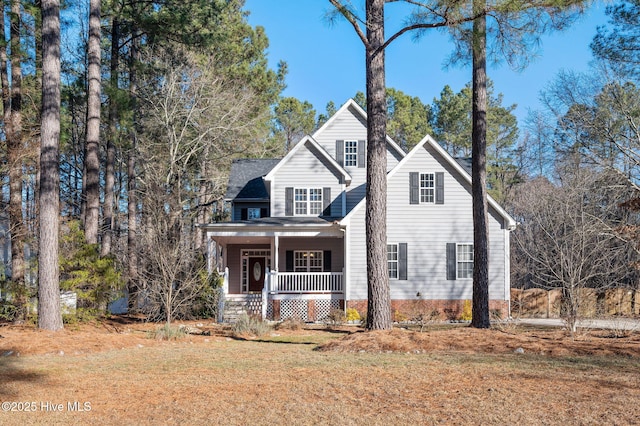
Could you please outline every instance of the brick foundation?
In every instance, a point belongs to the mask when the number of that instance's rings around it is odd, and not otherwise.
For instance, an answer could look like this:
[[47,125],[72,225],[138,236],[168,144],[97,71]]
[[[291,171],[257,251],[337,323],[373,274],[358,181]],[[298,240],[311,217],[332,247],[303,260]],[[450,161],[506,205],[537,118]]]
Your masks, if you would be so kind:
[[[462,318],[465,307],[465,302],[470,313],[471,300],[392,300],[392,319],[396,322],[410,321],[421,315],[423,319],[444,320],[457,320]],[[507,318],[509,314],[509,302],[502,300],[489,300],[489,307],[493,317],[494,313],[499,314],[500,318]],[[367,311],[367,300],[350,300],[345,302],[347,308],[354,308],[364,317]]]

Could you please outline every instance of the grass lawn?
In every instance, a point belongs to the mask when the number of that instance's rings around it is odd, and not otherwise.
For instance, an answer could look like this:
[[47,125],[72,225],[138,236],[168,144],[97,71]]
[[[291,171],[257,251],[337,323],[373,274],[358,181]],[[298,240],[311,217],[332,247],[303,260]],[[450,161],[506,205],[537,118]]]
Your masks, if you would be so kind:
[[[211,336],[190,336],[174,341],[159,341],[147,338],[147,324],[122,325],[101,324],[51,333],[37,331],[30,327],[0,327],[0,399],[3,403],[0,425],[49,424],[279,424],[402,425],[425,424],[594,424],[627,425],[640,423],[640,337],[635,333],[622,339],[595,335],[571,340],[556,330],[531,329],[511,330],[474,330],[464,327],[429,329],[422,333],[407,331],[375,334],[359,332],[356,328],[279,330],[258,338],[234,338],[221,327],[211,325]],[[523,348],[524,353],[515,353],[514,348]]]

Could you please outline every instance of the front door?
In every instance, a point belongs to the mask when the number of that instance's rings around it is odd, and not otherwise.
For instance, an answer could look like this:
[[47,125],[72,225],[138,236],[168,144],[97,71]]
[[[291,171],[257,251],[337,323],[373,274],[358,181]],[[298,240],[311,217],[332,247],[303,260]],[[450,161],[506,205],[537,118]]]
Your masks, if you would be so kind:
[[264,287],[265,274],[265,270],[266,262],[264,257],[250,257],[248,264],[249,267],[248,271],[249,279],[249,292],[260,292]]

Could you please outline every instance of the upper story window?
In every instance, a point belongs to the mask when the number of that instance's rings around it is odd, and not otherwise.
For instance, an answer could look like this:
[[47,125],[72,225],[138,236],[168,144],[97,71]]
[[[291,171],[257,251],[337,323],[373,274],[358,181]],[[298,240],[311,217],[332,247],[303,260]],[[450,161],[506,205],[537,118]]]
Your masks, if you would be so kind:
[[345,140],[344,145],[344,167],[358,167],[358,140]]
[[435,184],[434,173],[420,173],[420,203],[434,203]]
[[340,166],[347,167],[353,167],[364,168],[366,161],[366,140],[336,140],[336,160]]
[[444,204],[445,181],[444,176],[444,172],[427,173],[415,172],[409,172],[409,204]]
[[323,192],[322,188],[294,188],[294,215],[321,215],[323,208]]
[[261,209],[259,208],[248,208],[247,211],[247,218],[248,220],[257,219],[261,218]]

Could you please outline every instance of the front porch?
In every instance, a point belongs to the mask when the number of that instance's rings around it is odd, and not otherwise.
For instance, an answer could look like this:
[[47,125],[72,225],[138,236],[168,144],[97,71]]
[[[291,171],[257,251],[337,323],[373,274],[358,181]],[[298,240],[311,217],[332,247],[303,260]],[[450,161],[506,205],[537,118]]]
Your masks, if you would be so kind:
[[229,268],[219,272],[223,279],[223,305],[221,310],[227,314],[218,319],[225,322],[234,320],[241,310],[249,315],[259,316],[263,319],[277,321],[288,319],[294,319],[306,322],[313,322],[324,321],[334,309],[344,309],[344,289],[342,272],[321,272],[311,273],[266,271],[263,290],[243,293],[229,293]]
[[[274,320],[293,318],[309,321],[319,321],[327,317],[331,310],[343,307],[346,293],[345,267],[347,268],[345,231],[338,222],[315,217],[288,217],[284,218],[266,218],[247,221],[207,224],[208,262],[210,272],[218,271],[223,277],[225,299],[244,304],[247,313]],[[260,295],[259,303],[255,302],[256,294]]]

